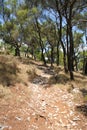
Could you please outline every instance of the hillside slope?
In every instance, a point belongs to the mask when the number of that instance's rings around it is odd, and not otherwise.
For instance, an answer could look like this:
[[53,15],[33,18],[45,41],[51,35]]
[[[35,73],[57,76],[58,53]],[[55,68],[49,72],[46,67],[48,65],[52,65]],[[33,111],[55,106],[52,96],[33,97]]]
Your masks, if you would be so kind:
[[48,66],[43,66],[42,63],[27,59],[17,58],[10,56],[0,56],[0,130],[86,130],[87,128],[87,77],[82,75],[78,72],[79,73],[74,73],[75,77],[75,81],[70,82],[72,81],[69,80],[69,76],[64,74],[63,69],[62,67],[57,67],[51,68]]

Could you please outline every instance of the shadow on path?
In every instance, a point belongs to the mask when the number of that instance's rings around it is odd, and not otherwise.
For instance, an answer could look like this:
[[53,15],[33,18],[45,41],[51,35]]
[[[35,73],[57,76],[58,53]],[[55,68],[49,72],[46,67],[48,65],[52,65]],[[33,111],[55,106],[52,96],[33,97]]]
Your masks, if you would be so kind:
[[80,105],[76,107],[76,111],[82,112],[81,113],[85,116],[87,116],[87,104],[82,104],[84,105]]

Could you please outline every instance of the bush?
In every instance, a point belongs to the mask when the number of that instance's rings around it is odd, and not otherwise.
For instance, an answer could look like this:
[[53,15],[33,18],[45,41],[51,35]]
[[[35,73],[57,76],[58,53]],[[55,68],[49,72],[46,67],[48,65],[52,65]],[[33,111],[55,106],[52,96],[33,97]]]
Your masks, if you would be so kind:
[[5,85],[3,86],[8,86],[16,82],[17,78],[17,72],[19,72],[19,70],[17,66],[17,62],[12,58],[14,57],[0,56],[0,84]]
[[5,87],[4,88],[1,84],[0,87],[0,98],[8,97],[11,96],[11,92],[9,88]]
[[28,70],[27,73],[29,77],[29,79],[30,81],[34,79],[37,75],[36,73],[36,69],[34,68],[32,68]]

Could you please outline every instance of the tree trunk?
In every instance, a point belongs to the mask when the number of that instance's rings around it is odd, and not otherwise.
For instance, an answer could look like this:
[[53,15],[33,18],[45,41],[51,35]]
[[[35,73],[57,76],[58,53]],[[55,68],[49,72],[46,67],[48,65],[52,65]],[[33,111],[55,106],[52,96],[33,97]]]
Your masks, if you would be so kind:
[[87,59],[84,58],[84,74],[87,75]]
[[78,71],[78,63],[76,59],[75,60],[76,71]]
[[62,38],[62,17],[60,13],[59,12],[60,22],[59,35],[59,40],[61,44],[63,51],[63,56],[64,68],[65,72],[67,72],[67,68],[66,64],[67,66],[66,61],[66,50],[63,43]]
[[18,46],[15,48],[15,56],[20,56],[20,50]]
[[69,65],[70,58],[69,49],[69,42],[68,38],[69,34],[68,29],[68,23],[67,25],[66,35],[67,47],[67,70],[70,70],[70,65],[69,67],[70,63]]
[[69,34],[70,48],[70,57],[69,61],[68,61],[70,65],[69,64],[70,77],[71,80],[74,80],[74,74],[73,76],[74,67],[73,63],[74,59],[74,47],[73,40],[72,27],[72,8],[70,8],[69,17],[68,22],[67,20],[68,24]]
[[46,64],[46,62],[44,54],[43,42],[41,38],[41,33],[40,28],[38,23],[37,18],[35,18],[36,22],[37,30],[39,38],[39,44],[41,48],[41,58],[44,63],[45,66]]
[[66,51],[62,41],[61,41],[63,49],[63,56],[64,68],[66,74],[68,72],[66,60]]
[[45,57],[43,52],[43,48],[41,46],[41,58],[44,63],[45,66],[46,64],[46,62]]
[[51,46],[51,68],[53,66],[54,60],[53,50],[54,50],[53,46]]
[[59,66],[59,42],[58,40],[57,47],[57,66]]

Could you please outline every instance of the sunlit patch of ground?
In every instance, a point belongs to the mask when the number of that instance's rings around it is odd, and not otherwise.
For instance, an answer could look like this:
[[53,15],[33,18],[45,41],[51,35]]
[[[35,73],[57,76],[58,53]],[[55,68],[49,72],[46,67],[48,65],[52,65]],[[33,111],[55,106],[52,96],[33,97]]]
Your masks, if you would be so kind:
[[[36,62],[32,60],[27,59],[17,58],[10,56],[0,56],[0,129],[7,130],[86,130],[87,128],[87,103],[86,99],[87,97],[87,77],[82,75],[81,73],[74,72],[75,79],[74,81],[70,81],[69,76],[69,74],[65,74],[63,69],[62,67],[58,67],[52,68],[49,66],[43,66],[41,62]],[[7,81],[6,76],[8,76],[8,80]],[[9,85],[8,83],[9,80]]]

